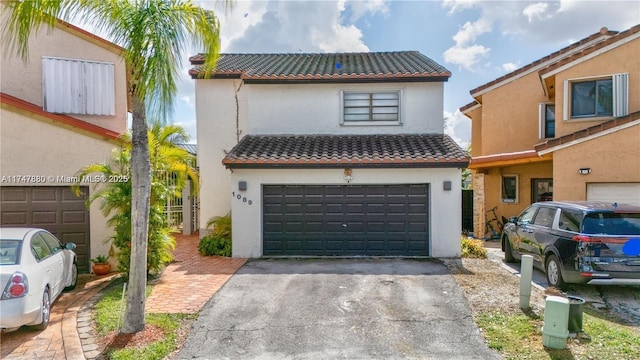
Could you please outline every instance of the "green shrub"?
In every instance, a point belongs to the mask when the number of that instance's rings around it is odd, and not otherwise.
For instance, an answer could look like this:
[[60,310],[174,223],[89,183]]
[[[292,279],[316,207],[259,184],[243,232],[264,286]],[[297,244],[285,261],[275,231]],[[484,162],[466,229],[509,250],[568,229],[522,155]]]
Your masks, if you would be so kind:
[[461,237],[462,245],[462,258],[487,258],[487,252],[482,241],[483,240],[469,238],[467,237]]
[[232,253],[232,242],[230,238],[226,238],[218,236],[214,234],[209,234],[202,238],[199,242],[198,249],[200,253],[207,256],[214,255],[230,257]]

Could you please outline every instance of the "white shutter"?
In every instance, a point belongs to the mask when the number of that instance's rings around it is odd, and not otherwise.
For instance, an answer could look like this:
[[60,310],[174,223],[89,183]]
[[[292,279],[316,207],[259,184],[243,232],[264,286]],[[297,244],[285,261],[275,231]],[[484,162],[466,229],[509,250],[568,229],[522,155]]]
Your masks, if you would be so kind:
[[543,139],[545,134],[545,126],[546,108],[546,104],[544,103],[539,103],[538,107],[539,123],[539,139]]
[[54,113],[59,113],[93,115],[115,115],[115,84],[114,63],[109,63],[58,58],[43,57],[43,98],[44,110]]
[[615,74],[612,76],[613,96],[613,117],[619,117],[624,116],[628,114],[628,73],[621,73],[619,74]]
[[569,91],[569,80],[564,80],[563,99],[563,121],[565,121],[569,120],[569,105],[571,102],[569,96],[570,96]]

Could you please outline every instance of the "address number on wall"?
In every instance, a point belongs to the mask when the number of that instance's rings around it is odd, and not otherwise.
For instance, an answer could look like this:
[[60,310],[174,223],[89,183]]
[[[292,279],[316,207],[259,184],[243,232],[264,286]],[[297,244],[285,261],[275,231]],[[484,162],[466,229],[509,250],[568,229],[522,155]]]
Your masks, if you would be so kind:
[[234,192],[232,192],[232,197],[233,197],[239,201],[240,201],[247,204],[248,205],[252,205],[252,200],[250,200],[238,193]]

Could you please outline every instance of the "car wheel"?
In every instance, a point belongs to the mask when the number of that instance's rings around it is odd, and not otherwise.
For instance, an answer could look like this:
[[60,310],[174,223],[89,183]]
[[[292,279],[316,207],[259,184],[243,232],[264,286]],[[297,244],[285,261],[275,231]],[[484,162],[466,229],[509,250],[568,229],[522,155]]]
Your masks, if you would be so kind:
[[564,290],[566,289],[566,284],[562,278],[560,263],[556,255],[550,254],[547,259],[545,269],[547,280],[549,286],[558,288]]
[[42,322],[34,326],[33,325],[33,329],[38,330],[44,330],[48,326],[50,319],[51,301],[48,287],[44,292],[42,301],[41,306],[41,316]]
[[513,255],[513,253],[511,245],[509,240],[507,236],[505,235],[502,240],[504,245],[505,261],[508,263],[512,263],[516,262],[516,258]]
[[76,286],[78,277],[78,271],[76,262],[74,261],[73,265],[72,263],[71,276],[71,281],[70,285],[64,288],[64,291],[69,291],[73,290]]

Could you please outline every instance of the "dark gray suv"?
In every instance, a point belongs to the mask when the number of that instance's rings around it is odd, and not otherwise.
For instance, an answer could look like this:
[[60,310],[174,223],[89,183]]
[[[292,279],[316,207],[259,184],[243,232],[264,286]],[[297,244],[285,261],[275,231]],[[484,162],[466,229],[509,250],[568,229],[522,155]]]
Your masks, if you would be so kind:
[[531,255],[534,260],[534,265],[544,271],[550,286],[565,288],[567,283],[583,283],[599,285],[613,284],[620,285],[640,285],[640,207],[622,204],[588,201],[554,202],[556,201],[533,203],[517,217],[513,217],[504,227],[502,235],[502,249],[505,253],[505,261],[512,262],[521,259],[522,255]]

